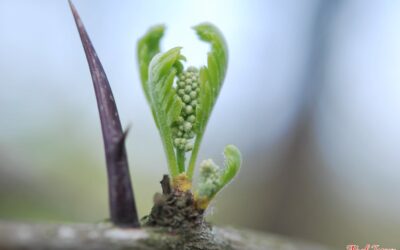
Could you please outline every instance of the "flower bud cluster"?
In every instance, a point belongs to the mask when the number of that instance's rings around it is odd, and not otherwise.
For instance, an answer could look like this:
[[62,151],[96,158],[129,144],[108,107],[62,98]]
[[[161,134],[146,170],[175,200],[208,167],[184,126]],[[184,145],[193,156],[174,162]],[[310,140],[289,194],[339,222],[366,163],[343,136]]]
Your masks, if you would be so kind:
[[205,197],[212,198],[218,191],[220,187],[220,182],[221,170],[219,166],[214,163],[211,159],[207,159],[209,160],[204,160],[200,165],[200,172],[198,188],[198,193],[200,197]]
[[196,109],[198,104],[199,88],[199,71],[194,67],[189,67],[187,70],[178,75],[178,79],[176,83],[176,91],[180,99],[184,104],[183,108],[181,112],[180,116],[173,129],[173,138],[174,144],[176,148],[181,150],[188,151],[192,150],[193,145],[189,141],[195,137],[194,126],[196,119]]

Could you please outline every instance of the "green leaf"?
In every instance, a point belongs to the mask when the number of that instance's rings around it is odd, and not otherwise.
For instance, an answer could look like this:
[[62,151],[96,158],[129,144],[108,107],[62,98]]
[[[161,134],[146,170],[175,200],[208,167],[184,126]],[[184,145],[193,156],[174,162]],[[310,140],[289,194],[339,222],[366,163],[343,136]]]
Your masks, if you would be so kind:
[[149,91],[147,87],[146,83],[148,79],[148,68],[151,60],[156,54],[160,52],[160,41],[164,34],[165,28],[164,24],[151,27],[144,36],[138,41],[137,50],[138,61],[139,65],[140,75],[142,86],[148,102],[149,100]]
[[153,113],[153,116],[158,127],[167,157],[170,172],[173,177],[179,174],[172,138],[172,133],[171,126],[178,118],[183,107],[183,103],[178,97],[173,86],[175,76],[182,68],[180,60],[184,59],[180,53],[181,48],[177,47],[170,50],[164,53],[160,53],[154,56],[149,65],[148,74],[148,80],[144,83],[144,87],[148,92],[149,103]]
[[206,204],[224,187],[235,177],[239,170],[242,163],[242,159],[241,154],[238,148],[233,145],[227,145],[224,150],[224,155],[225,159],[224,164],[224,169],[222,169],[211,160],[211,159],[203,161],[200,168],[200,172],[199,183],[197,192],[200,198],[201,199],[207,201]]
[[239,170],[242,163],[242,159],[241,154],[238,148],[233,145],[229,145],[225,147],[224,151],[225,163],[224,162],[225,168],[222,173],[220,178],[220,182],[221,188],[230,182],[236,175]]
[[227,66],[228,54],[226,43],[220,31],[214,26],[211,24],[205,23],[193,27],[200,39],[211,44],[211,50],[208,54],[207,66],[202,67],[200,70],[200,84],[199,105],[196,110],[196,119],[195,130],[197,134],[189,164],[188,173],[189,178],[193,177],[195,165],[200,145],[209,119],[221,89],[225,76]]

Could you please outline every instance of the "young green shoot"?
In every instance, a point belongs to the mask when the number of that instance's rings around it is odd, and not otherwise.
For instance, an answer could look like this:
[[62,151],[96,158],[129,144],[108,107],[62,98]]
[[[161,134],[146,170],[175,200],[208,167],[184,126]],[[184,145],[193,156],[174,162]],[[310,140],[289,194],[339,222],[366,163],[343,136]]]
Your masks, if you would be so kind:
[[[162,141],[167,160],[169,172],[172,177],[174,188],[183,191],[191,189],[191,184],[200,147],[207,125],[223,84],[227,67],[228,53],[225,39],[219,30],[212,24],[204,23],[193,28],[200,39],[211,45],[211,50],[207,56],[207,65],[197,68],[192,66],[184,68],[185,57],[181,53],[181,47],[176,47],[164,52],[160,52],[160,42],[165,32],[165,26],[161,25],[152,27],[138,42],[137,51],[142,87],[151,110]],[[225,149],[225,169],[221,169],[210,160],[201,164],[199,186],[196,196],[201,201],[205,208],[210,200],[229,182],[234,178],[241,165],[241,156],[239,150],[234,145],[228,145]]]

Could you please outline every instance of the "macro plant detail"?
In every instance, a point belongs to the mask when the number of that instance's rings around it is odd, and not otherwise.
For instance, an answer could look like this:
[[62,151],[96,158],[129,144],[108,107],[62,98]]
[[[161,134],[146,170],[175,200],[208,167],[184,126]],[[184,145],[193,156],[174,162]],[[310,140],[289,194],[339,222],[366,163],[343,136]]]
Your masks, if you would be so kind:
[[[154,195],[154,205],[149,216],[145,217],[145,224],[151,226],[160,226],[179,229],[203,225],[203,214],[210,202],[221,189],[232,180],[239,170],[242,161],[240,152],[235,146],[231,145],[226,146],[224,151],[225,167],[221,168],[210,159],[203,161],[200,165],[200,173],[197,189],[193,190],[192,186],[193,178],[197,157],[207,124],[223,84],[226,70],[228,53],[225,41],[221,33],[215,26],[206,23],[193,27],[199,38],[211,45],[211,50],[208,54],[207,65],[199,68],[192,66],[185,68],[184,63],[186,59],[181,53],[181,47],[176,47],[164,52],[160,52],[160,43],[165,31],[165,27],[161,25],[152,27],[139,41],[137,45],[140,76],[142,87],[152,112],[154,120],[159,131],[166,155],[170,175],[165,175],[161,183],[163,193]],[[114,98],[104,70],[90,40],[76,9],[70,1],[70,6],[79,32],[92,77],[100,118],[105,151],[108,181],[110,213],[111,220],[115,225],[127,227],[140,227],[132,185],[130,180],[128,162],[124,144],[127,133],[123,131]]]
[[[23,10],[39,6],[5,3],[6,13],[24,13],[23,18],[6,18],[5,39],[8,51],[5,55],[6,74],[4,78],[6,90],[10,83],[17,88],[9,88],[18,98],[22,86],[28,86],[43,80],[37,77],[38,70],[48,69],[43,62],[54,57],[39,58],[37,66],[31,62],[45,47],[37,47],[37,39],[29,40],[25,32],[20,32],[22,37],[13,36],[22,19],[39,21],[28,26],[39,33],[46,29],[46,36],[38,42],[49,44],[56,58],[66,59],[59,70],[51,65],[52,74],[34,88],[42,97],[45,92],[48,96],[36,104],[33,91],[26,100],[26,93],[14,104],[13,97],[10,112],[4,113],[6,142],[0,153],[0,174],[5,183],[0,182],[0,249],[81,249],[182,250],[293,249],[331,249],[318,244],[308,243],[301,239],[310,229],[286,208],[295,207],[298,184],[306,183],[306,179],[282,183],[284,199],[274,196],[271,203],[254,194],[254,188],[243,187],[231,197],[238,204],[229,204],[221,200],[221,204],[226,206],[213,219],[229,222],[229,226],[208,223],[206,217],[211,212],[210,205],[224,188],[237,176],[242,164],[242,155],[236,146],[229,144],[223,148],[223,162],[200,157],[200,149],[211,148],[213,142],[221,142],[222,134],[215,134],[208,146],[205,132],[227,75],[228,51],[226,40],[220,30],[211,23],[203,23],[192,27],[200,42],[208,46],[208,51],[203,54],[206,63],[194,63],[183,48],[178,46],[163,50],[161,44],[167,28],[163,25],[152,26],[134,42],[123,43],[129,32],[143,28],[143,17],[152,19],[152,15],[157,15],[157,19],[168,19],[173,12],[176,18],[170,19],[172,25],[177,22],[188,23],[194,16],[183,15],[198,9],[199,14],[215,19],[221,16],[221,9],[231,6],[209,3],[204,10],[196,3],[174,5],[157,2],[142,4],[138,10],[151,10],[137,12],[137,3],[131,2],[119,5],[80,2],[93,17],[90,26],[103,28],[105,23],[113,22],[112,29],[105,30],[116,46],[129,46],[113,56],[111,71],[118,74],[125,69],[117,60],[122,57],[138,61],[138,70],[134,71],[134,84],[141,84],[148,106],[139,108],[138,112],[131,114],[148,128],[148,120],[142,120],[143,110],[149,107],[165,152],[156,156],[153,142],[133,138],[136,145],[148,151],[138,156],[152,161],[139,167],[154,172],[153,165],[165,156],[166,174],[162,175],[160,192],[148,193],[151,183],[144,178],[138,187],[146,201],[152,201],[151,210],[140,219],[132,183],[138,176],[131,178],[126,143],[131,128],[122,124],[117,106],[119,98],[115,99],[106,72],[77,10],[71,0],[67,0],[59,11],[71,11],[67,26],[59,25],[66,15],[55,15],[58,11],[53,4],[39,7],[41,19],[36,20],[37,12]],[[284,158],[285,169],[290,170],[304,151],[297,149],[307,138],[302,135],[309,124],[301,116],[295,131],[293,145],[289,145],[288,162]],[[252,104],[258,109],[264,105],[254,98],[253,90],[227,104],[227,108]],[[270,216],[271,233],[299,232],[299,240],[245,228],[245,225],[261,227]],[[236,17],[224,23],[234,27],[250,14],[258,14],[246,6],[243,17],[241,8],[226,9]],[[84,135],[93,124],[86,119],[91,117],[96,105],[100,123],[95,135],[102,137],[103,146],[97,137],[88,148],[93,132]],[[256,32],[231,34],[232,38],[240,40],[256,34],[257,40],[269,42],[268,34],[263,35],[263,26],[258,25]],[[38,108],[34,117],[44,118],[26,133],[25,129],[32,125],[16,111],[28,111],[31,118],[32,108]],[[22,85],[8,77],[7,69],[14,75],[14,67],[23,73],[26,84]],[[272,160],[265,159],[265,165],[256,158],[246,164],[262,167],[276,162],[272,151]],[[56,100],[60,95],[81,97],[87,100],[69,105],[71,100]],[[317,41],[311,50],[311,59],[320,59],[317,53],[325,43]],[[236,55],[252,55],[248,47],[239,46],[233,49]],[[264,205],[271,214],[247,213],[251,205],[264,211]],[[228,130],[232,123],[225,119],[217,126]],[[243,69],[244,58],[236,58],[233,65]],[[61,92],[46,91],[60,81]],[[259,72],[253,72],[251,84],[256,83],[257,77],[266,77]],[[284,180],[300,177],[285,170]],[[18,64],[21,52],[27,58],[25,66]],[[66,48],[71,55],[59,54],[61,48]],[[115,78],[124,81],[130,76],[123,74]],[[34,53],[26,53],[24,45],[29,45]],[[246,124],[255,120],[250,117],[239,122]],[[254,103],[245,99],[246,94],[252,94]],[[42,128],[38,127],[50,120],[57,120]],[[108,211],[104,209],[106,205],[104,194],[108,195]],[[93,95],[88,98],[79,94],[83,91]],[[312,36],[320,38],[318,26]],[[268,153],[259,146],[255,153]],[[266,139],[255,130],[256,139]],[[46,26],[43,19],[57,22]],[[256,182],[263,181],[258,170]],[[232,110],[237,118],[242,110]],[[254,15],[254,21],[259,23],[260,15]],[[109,48],[110,43],[103,43],[103,50]],[[130,98],[137,97],[136,87]],[[317,11],[316,22],[323,12]],[[73,77],[62,77],[73,71]],[[255,46],[254,51],[259,52],[261,46]],[[322,60],[312,60],[312,66]],[[64,44],[58,43],[61,34]],[[254,11],[259,9],[259,4],[254,6]],[[92,85],[87,77],[90,72]],[[305,118],[310,118],[307,110]],[[237,73],[234,78],[241,79]],[[133,57],[132,49],[137,52]]]
[[[180,151],[179,154],[183,154],[182,150],[183,151],[187,152],[192,150],[193,146],[189,140],[195,138],[195,133],[193,129],[193,126],[196,120],[195,114],[197,106],[198,98],[197,98],[200,90],[199,85],[199,77],[198,70],[193,67],[189,67],[186,71],[179,74],[178,79],[176,83],[176,92],[183,105],[180,116],[173,126],[173,135],[174,145],[176,150]],[[183,163],[178,162],[179,171],[182,172],[184,171],[183,167]]]
[[221,168],[211,160],[204,161],[200,166],[200,176],[197,190],[192,191],[192,183],[197,157],[207,124],[222,87],[227,67],[228,53],[226,43],[220,31],[213,24],[203,23],[193,28],[201,40],[211,44],[211,49],[207,57],[207,65],[199,68],[191,66],[184,70],[184,63],[186,59],[181,53],[181,47],[176,47],[164,52],[160,52],[160,42],[165,32],[165,27],[161,25],[150,28],[146,34],[139,40],[137,50],[142,86],[153,115],[154,120],[159,131],[166,155],[169,171],[172,178],[172,188],[175,192],[175,196],[179,196],[185,192],[192,194],[193,206],[202,213],[207,207],[210,202],[221,189],[232,180],[239,170],[242,161],[240,152],[234,145],[227,145],[224,151],[225,161],[225,167]]

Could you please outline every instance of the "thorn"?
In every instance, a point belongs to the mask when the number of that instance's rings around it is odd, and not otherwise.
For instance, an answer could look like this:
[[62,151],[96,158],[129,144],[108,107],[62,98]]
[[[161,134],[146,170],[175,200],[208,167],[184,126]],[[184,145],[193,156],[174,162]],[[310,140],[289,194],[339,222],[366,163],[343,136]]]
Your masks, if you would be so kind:
[[133,191],[131,183],[127,158],[124,142],[127,133],[123,133],[112,91],[106,75],[101,63],[92,44],[78,13],[73,3],[69,0],[69,4],[79,33],[89,66],[95,92],[100,118],[106,158],[109,198],[110,214],[111,220],[116,226],[133,227],[140,227]]

